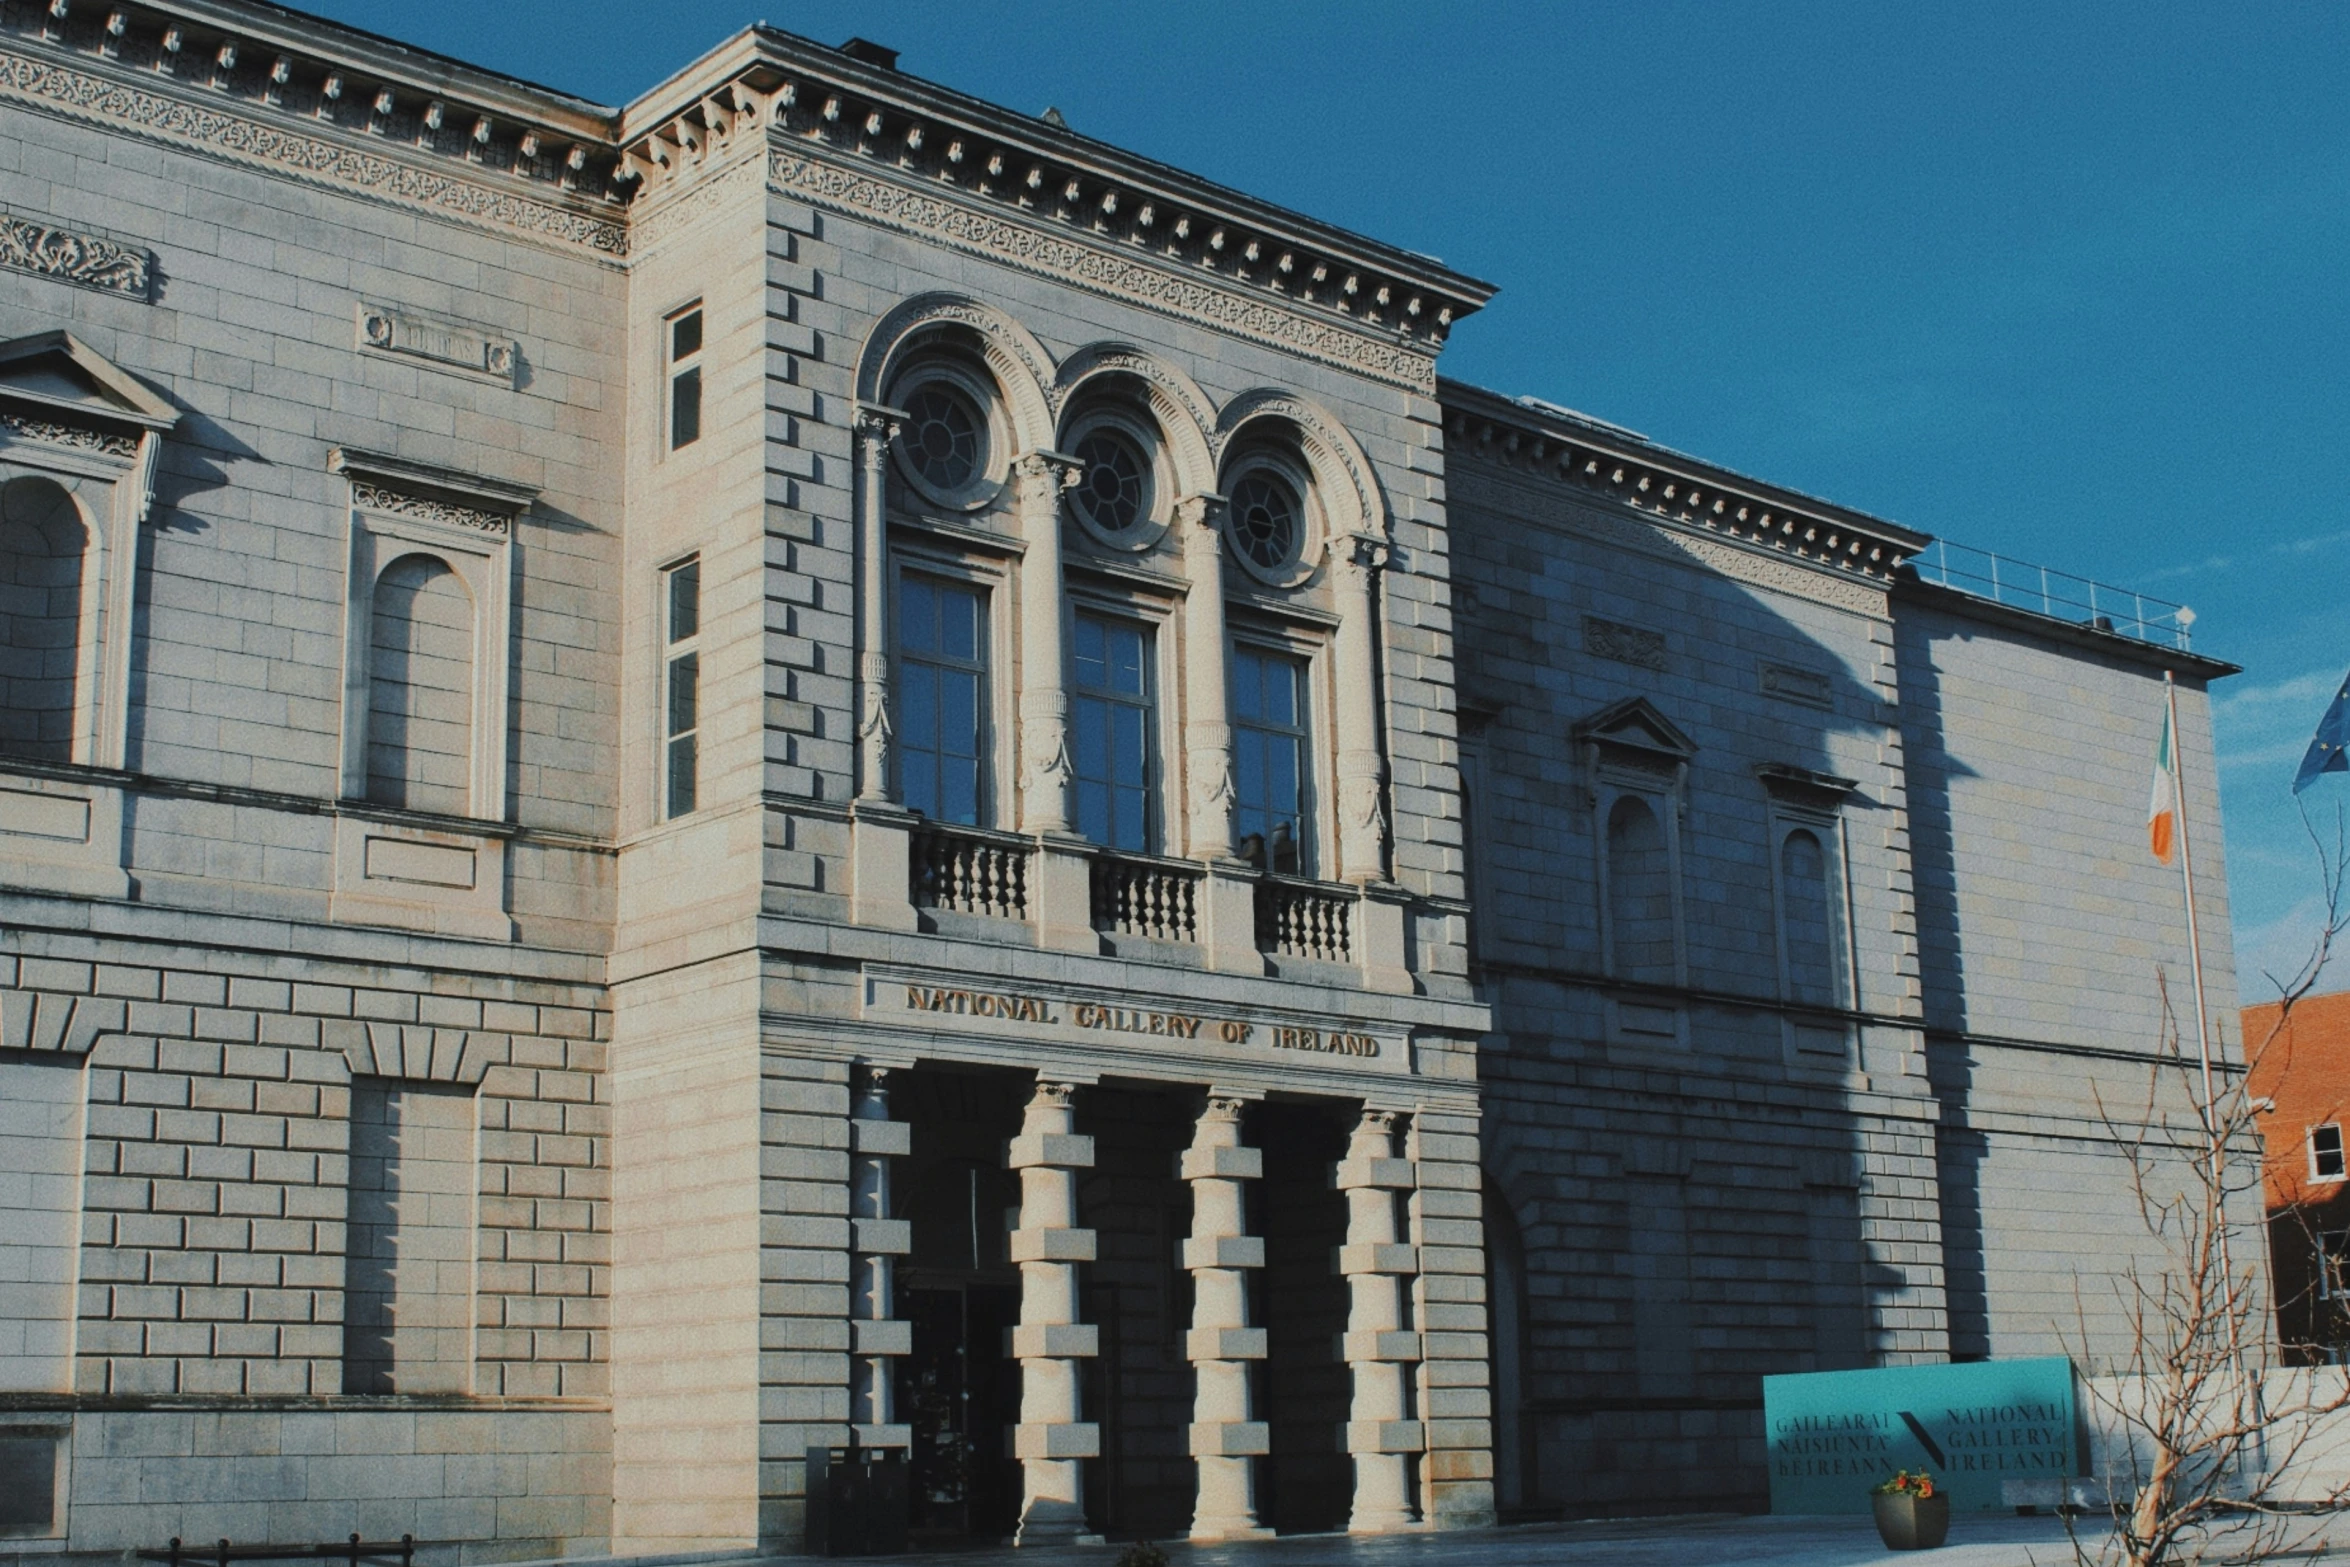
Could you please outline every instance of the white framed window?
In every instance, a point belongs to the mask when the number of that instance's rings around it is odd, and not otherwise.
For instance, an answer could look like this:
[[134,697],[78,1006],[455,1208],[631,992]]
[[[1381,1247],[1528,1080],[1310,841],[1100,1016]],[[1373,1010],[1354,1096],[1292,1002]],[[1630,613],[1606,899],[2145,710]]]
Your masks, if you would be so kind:
[[2328,1123],[2312,1128],[2308,1137],[2311,1178],[2316,1181],[2342,1181],[2350,1172],[2350,1166],[2346,1166],[2344,1138],[2341,1124]]
[[993,815],[990,591],[983,585],[919,569],[899,572],[895,624],[898,671],[895,687],[897,756],[902,803],[939,823],[988,826]]
[[1159,777],[1160,773],[1158,627],[1154,621],[1082,607],[1074,613],[1070,643],[1069,742],[1075,785],[1076,831],[1102,847],[1140,853],[1155,853],[1160,835]]
[[1311,697],[1314,662],[1304,651],[1241,639],[1230,650],[1228,678],[1234,788],[1234,837],[1241,858],[1276,874],[1311,878],[1317,870],[1315,759],[1318,750]]
[[2319,1298],[2329,1300],[2350,1299],[2350,1231],[2334,1231],[2321,1234],[2318,1238],[2317,1255],[2317,1291]]
[[661,573],[661,612],[662,619],[660,800],[662,818],[673,819],[693,813],[699,804],[699,717],[700,703],[699,632],[701,615],[700,562],[698,554],[665,567]]
[[668,390],[665,413],[667,448],[675,451],[699,440],[702,430],[703,388],[702,353],[706,333],[703,307],[698,301],[664,317],[663,335],[665,374]]

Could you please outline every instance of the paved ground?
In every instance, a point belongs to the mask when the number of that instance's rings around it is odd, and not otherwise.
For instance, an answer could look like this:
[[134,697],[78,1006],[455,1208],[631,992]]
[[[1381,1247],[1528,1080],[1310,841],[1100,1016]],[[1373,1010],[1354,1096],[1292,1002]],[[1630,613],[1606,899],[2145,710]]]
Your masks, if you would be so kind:
[[1930,1553],[1890,1552],[1883,1547],[1869,1517],[1787,1518],[1732,1516],[1593,1521],[1520,1527],[1468,1534],[1405,1536],[1357,1541],[1335,1536],[1285,1540],[1258,1547],[1168,1550],[1173,1567],[1517,1567],[1521,1564],[1563,1567],[1799,1567],[1865,1567],[1927,1561],[1941,1567],[2069,1567],[2074,1558],[2059,1519],[1994,1515],[1954,1518],[1948,1545]]
[[[1954,1519],[1948,1545],[1929,1553],[1885,1551],[1868,1517],[1814,1518],[1711,1516],[1572,1522],[1471,1532],[1354,1539],[1339,1535],[1293,1537],[1242,1546],[1193,1547],[1177,1541],[1162,1544],[1173,1567],[1532,1567],[1894,1567],[1903,1563],[1930,1563],[1934,1567],[2072,1567],[2075,1558],[2059,1519],[1963,1514]],[[860,1560],[881,1567],[1112,1567],[1123,1545],[1042,1550],[992,1549]],[[751,1559],[735,1558],[724,1567],[751,1567]]]

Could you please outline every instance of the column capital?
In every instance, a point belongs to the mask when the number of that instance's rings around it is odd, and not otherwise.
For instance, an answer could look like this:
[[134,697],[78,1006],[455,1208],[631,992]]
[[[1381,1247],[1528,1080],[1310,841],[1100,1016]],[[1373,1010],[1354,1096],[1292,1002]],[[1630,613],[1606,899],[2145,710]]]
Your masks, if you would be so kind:
[[879,404],[859,404],[853,411],[852,422],[863,449],[864,461],[870,466],[878,466],[901,431],[908,417],[902,411]]
[[1075,487],[1082,479],[1085,464],[1075,456],[1040,448],[1015,458],[1011,466],[1016,496],[1023,510],[1057,505],[1060,494]]
[[1353,585],[1367,585],[1371,575],[1387,566],[1393,549],[1386,537],[1373,533],[1357,532],[1340,535],[1332,539],[1329,547],[1333,567]]
[[1229,507],[1228,497],[1216,492],[1201,492],[1180,499],[1174,504],[1173,513],[1177,531],[1187,544],[1195,537],[1204,536],[1210,543],[1221,543],[1221,522]]

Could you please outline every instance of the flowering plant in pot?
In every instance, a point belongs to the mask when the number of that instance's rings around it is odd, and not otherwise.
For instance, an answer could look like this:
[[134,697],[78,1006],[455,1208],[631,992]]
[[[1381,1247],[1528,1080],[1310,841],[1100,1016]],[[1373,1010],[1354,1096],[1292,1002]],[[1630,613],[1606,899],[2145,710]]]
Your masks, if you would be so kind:
[[1880,1537],[1888,1548],[1898,1550],[1929,1549],[1941,1546],[1947,1537],[1950,1514],[1949,1496],[1928,1472],[1903,1470],[1871,1489],[1873,1511]]

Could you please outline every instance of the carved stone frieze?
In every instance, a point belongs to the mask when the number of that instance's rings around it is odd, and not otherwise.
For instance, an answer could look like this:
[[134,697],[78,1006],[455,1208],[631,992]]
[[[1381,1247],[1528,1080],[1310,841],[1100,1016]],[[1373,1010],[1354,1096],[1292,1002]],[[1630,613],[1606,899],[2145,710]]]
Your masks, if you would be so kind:
[[499,536],[511,536],[512,519],[506,515],[437,498],[389,489],[361,479],[352,479],[353,503],[363,509],[423,520]]
[[99,453],[128,461],[136,457],[140,438],[129,434],[32,416],[0,408],[0,432],[17,437]]
[[146,301],[150,295],[151,258],[146,251],[102,238],[0,214],[0,265],[101,291]]
[[1434,354],[1312,318],[1296,310],[1181,275],[1155,263],[1066,237],[787,150],[774,150],[769,157],[769,184],[781,193],[924,234],[976,254],[1425,393],[1435,390]]
[[764,181],[758,161],[747,160],[698,183],[670,199],[655,203],[651,197],[639,197],[639,203],[647,208],[640,217],[632,208],[631,253],[639,253],[657,247],[673,234],[695,224]]
[[628,250],[625,225],[352,147],[102,77],[70,66],[0,49],[0,95],[49,112],[143,132],[217,156],[398,201],[441,213],[620,256]]
[[1583,619],[1584,650],[1594,656],[1657,672],[1664,672],[1668,667],[1666,639],[1662,632],[1587,615]]

